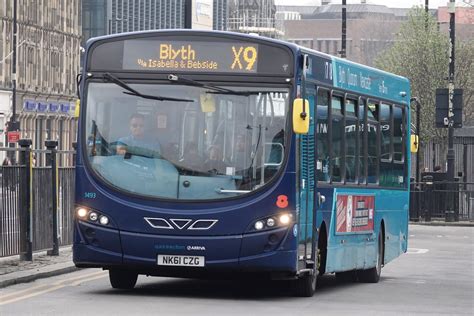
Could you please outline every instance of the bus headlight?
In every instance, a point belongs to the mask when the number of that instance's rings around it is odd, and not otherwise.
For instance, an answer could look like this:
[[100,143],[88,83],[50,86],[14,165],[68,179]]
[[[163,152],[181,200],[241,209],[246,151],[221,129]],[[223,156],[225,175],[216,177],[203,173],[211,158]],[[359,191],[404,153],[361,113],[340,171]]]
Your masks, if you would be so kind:
[[107,216],[101,216],[99,220],[100,224],[105,225],[107,225],[109,222],[109,220]]
[[89,215],[89,220],[93,221],[97,221],[98,217],[98,214],[95,212],[90,212]]
[[255,221],[254,228],[257,230],[262,230],[264,227],[264,223],[261,221],[257,221],[256,223]]
[[268,218],[266,222],[266,225],[269,227],[273,227],[275,224],[275,220],[272,218]]
[[85,208],[81,207],[77,209],[76,213],[79,218],[83,219],[87,216],[88,212],[89,211]]
[[101,212],[96,210],[81,206],[77,206],[75,211],[76,217],[78,220],[87,222],[93,224],[97,225],[98,224],[106,226],[115,227],[114,223],[113,222],[109,216],[107,216]]
[[290,223],[291,219],[291,214],[282,214],[281,216],[280,214],[279,220],[282,225],[286,225]]
[[252,223],[252,227],[251,225],[248,229],[248,231],[261,231],[273,229],[281,227],[288,226],[293,220],[293,214],[289,213],[281,213],[273,216],[271,216],[264,218],[259,219]]

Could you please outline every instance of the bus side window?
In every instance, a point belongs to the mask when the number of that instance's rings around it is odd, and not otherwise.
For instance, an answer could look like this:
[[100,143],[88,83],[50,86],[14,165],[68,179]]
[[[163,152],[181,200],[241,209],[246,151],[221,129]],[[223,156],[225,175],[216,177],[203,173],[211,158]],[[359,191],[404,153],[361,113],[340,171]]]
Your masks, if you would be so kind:
[[366,106],[366,100],[361,98],[359,104],[358,109],[359,131],[358,129],[359,149],[359,178],[358,182],[361,184],[366,184],[366,166],[367,162],[366,158],[367,144],[367,123],[366,119],[367,115]]
[[358,129],[356,113],[357,105],[357,101],[349,99],[347,99],[345,105],[345,178],[346,182],[356,182],[356,168],[357,146],[358,142],[357,141]]
[[392,106],[387,104],[382,103],[380,104],[379,119],[381,132],[380,134],[381,138],[380,153],[380,165],[379,182],[381,186],[391,186],[393,181],[392,166],[392,133],[393,129],[392,122]]
[[367,167],[368,171],[367,178],[367,182],[370,184],[374,184],[378,183],[378,169],[379,165],[378,160],[378,138],[379,122],[377,121],[378,117],[378,105],[374,100],[369,100],[367,104],[367,131],[368,139],[367,137],[368,148]]
[[393,186],[398,187],[404,187],[405,185],[405,144],[405,117],[405,109],[394,105],[393,110],[393,150]]
[[329,150],[329,129],[328,119],[329,97],[329,91],[322,89],[318,89],[317,100],[317,111],[316,116],[317,120],[316,131],[317,165],[317,177],[318,181],[329,182],[330,179],[329,164],[330,155]]
[[337,96],[333,96],[331,102],[332,128],[332,159],[331,157],[332,174],[331,178],[332,182],[341,182],[343,179],[343,139],[344,131],[343,108],[343,101],[342,97]]

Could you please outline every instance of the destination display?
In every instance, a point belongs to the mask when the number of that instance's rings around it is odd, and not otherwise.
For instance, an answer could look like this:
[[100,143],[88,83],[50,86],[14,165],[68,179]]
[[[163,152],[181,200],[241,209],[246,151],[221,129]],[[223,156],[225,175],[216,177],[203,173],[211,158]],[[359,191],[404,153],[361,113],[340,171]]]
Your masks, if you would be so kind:
[[258,69],[259,51],[259,45],[250,43],[182,41],[155,41],[136,39],[124,41],[123,54],[123,70],[158,71],[181,71],[204,72],[241,73],[257,73]]

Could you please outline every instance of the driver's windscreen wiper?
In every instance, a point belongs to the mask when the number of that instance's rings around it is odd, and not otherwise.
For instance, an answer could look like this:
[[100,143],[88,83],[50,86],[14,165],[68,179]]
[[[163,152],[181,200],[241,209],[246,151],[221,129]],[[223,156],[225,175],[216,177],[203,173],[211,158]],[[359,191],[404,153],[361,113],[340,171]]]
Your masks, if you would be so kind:
[[279,91],[221,91],[223,92],[215,91],[207,91],[207,93],[212,94],[232,95],[243,96],[257,95],[261,94],[280,93],[285,93],[287,92]]
[[187,78],[180,77],[177,75],[171,74],[167,76],[169,81],[170,81],[184,84],[208,89],[213,91],[206,91],[206,93],[213,94],[235,95],[246,96],[262,94],[275,93],[287,93],[283,91],[238,91],[226,88],[221,87],[211,84],[206,84]]
[[261,92],[247,91],[237,91],[226,88],[221,87],[211,84],[206,84],[187,78],[180,77],[171,73],[168,77],[169,81],[203,88],[208,89],[213,91],[206,91],[206,93],[215,94],[239,95],[248,96],[254,94],[258,94]]
[[145,94],[143,94],[132,88],[124,82],[115,76],[109,73],[105,73],[103,77],[105,80],[114,83],[119,86],[128,91],[129,92],[122,92],[129,95],[137,96],[143,98],[152,100],[165,101],[187,102],[194,102],[194,100],[188,99],[174,98],[161,96],[157,96]]

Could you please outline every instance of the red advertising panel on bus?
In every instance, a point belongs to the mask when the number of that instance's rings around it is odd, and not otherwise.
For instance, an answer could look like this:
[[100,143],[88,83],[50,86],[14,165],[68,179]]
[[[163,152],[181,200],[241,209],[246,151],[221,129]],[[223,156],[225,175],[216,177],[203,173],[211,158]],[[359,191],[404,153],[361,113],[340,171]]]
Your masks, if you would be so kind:
[[374,228],[374,196],[360,195],[337,195],[337,205],[336,210],[337,214],[336,227],[336,233],[366,232],[372,232]]

